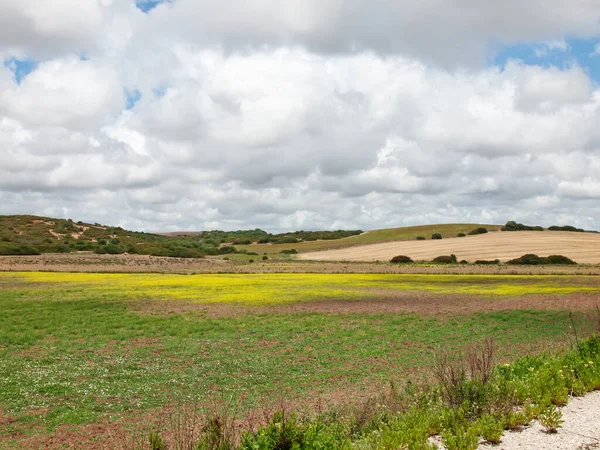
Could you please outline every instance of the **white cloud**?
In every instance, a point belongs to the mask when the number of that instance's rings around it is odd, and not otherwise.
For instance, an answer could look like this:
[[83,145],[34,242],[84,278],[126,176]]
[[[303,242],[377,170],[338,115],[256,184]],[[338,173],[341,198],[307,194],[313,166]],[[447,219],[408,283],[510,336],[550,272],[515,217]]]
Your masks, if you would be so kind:
[[83,61],[73,56],[63,59],[56,59],[41,64],[37,69],[24,79],[21,85],[16,85],[0,94],[0,107],[10,116],[28,124],[73,127],[102,123],[104,114],[121,112],[124,102],[122,88],[113,68],[100,66],[90,61]]
[[[178,228],[372,228],[425,222],[529,220],[536,209],[539,223],[553,225],[557,217],[587,228],[600,228],[600,206],[593,204],[600,171],[600,91],[577,64],[563,69],[509,62],[504,69],[482,66],[490,42],[544,41],[547,51],[567,51],[563,34],[589,36],[600,33],[596,14],[587,2],[559,1],[540,9],[536,2],[518,5],[522,14],[515,15],[513,1],[494,8],[479,1],[467,15],[452,2],[434,0],[427,7],[415,2],[294,1],[285,3],[261,0],[225,5],[211,1],[182,0],[157,6],[146,16],[127,1],[19,2],[10,0],[0,5],[0,54],[40,57],[40,65],[17,85],[8,69],[0,67],[0,213],[24,212],[63,216],[155,230]],[[130,111],[125,111],[125,91],[139,90],[141,97]]]
[[569,50],[569,46],[564,39],[557,39],[545,42],[533,50],[537,57],[543,57],[548,55],[554,52],[565,52]]
[[596,56],[600,55],[600,43],[598,43],[595,48],[593,52],[592,51],[591,56]]

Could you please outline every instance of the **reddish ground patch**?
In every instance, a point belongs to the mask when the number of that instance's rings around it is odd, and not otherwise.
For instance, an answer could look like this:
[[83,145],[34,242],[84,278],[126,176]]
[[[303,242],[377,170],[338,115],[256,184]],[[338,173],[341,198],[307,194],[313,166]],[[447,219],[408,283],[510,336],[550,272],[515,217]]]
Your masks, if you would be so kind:
[[151,299],[131,302],[130,308],[140,314],[155,315],[168,315],[186,313],[197,313],[211,318],[244,316],[249,313],[262,314],[325,313],[332,314],[378,314],[411,313],[426,315],[470,314],[476,312],[515,310],[568,310],[593,312],[600,303],[600,298],[597,292],[564,294],[535,294],[519,296],[487,296],[456,294],[439,294],[427,292],[401,291],[393,292],[382,290],[377,293],[372,291],[373,297],[361,300],[319,300],[282,305],[259,307],[231,304],[203,304],[181,301]]

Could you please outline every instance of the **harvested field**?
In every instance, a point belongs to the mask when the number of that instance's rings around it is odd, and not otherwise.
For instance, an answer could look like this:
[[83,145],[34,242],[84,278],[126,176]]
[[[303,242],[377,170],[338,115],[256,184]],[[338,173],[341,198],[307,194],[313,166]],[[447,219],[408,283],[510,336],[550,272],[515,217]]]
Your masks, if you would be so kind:
[[600,234],[545,231],[541,232],[533,231],[519,231],[517,232],[494,232],[481,235],[439,240],[421,241],[401,241],[351,247],[343,249],[301,254],[298,258],[306,260],[353,261],[389,261],[394,255],[406,255],[415,260],[430,260],[439,255],[455,254],[459,260],[465,260],[469,261],[498,259],[502,261],[506,261],[528,253],[532,253],[542,256],[558,254],[564,255],[580,263],[596,264],[600,263]]

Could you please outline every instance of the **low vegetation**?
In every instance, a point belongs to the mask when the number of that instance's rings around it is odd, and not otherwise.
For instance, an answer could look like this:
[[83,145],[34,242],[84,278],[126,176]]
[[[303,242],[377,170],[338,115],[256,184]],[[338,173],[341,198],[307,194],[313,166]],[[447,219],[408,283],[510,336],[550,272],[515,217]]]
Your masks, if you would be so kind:
[[[206,424],[193,436],[196,448],[215,450],[225,449],[315,449],[436,448],[430,441],[431,436],[440,434],[445,448],[460,450],[477,449],[481,437],[488,444],[500,444],[505,430],[519,430],[537,418],[548,433],[556,433],[562,422],[561,414],[557,407],[566,404],[569,395],[581,395],[600,388],[600,337],[594,336],[578,343],[577,348],[562,354],[549,354],[519,358],[515,362],[494,366],[494,342],[490,339],[472,345],[462,354],[439,351],[434,370],[437,383],[421,386],[407,385],[400,387],[393,382],[386,389],[364,402],[305,417],[283,407],[272,414],[266,424],[235,431],[234,425],[236,418],[229,409],[188,421]],[[180,448],[177,441],[170,447],[160,437],[162,432],[167,436],[177,435],[171,428],[149,432],[148,443],[156,442],[159,438],[164,448]]]
[[458,261],[456,255],[452,254],[450,255],[445,255],[439,256],[434,258],[431,262],[437,264],[456,264]]
[[492,260],[477,260],[473,263],[476,265],[496,265],[500,264],[500,260],[499,259],[496,259]]
[[506,264],[519,265],[576,265],[577,263],[569,258],[565,256],[561,255],[551,255],[547,257],[541,257],[537,255],[533,254],[527,254],[512,260],[507,261]]
[[487,228],[483,227],[479,227],[475,229],[470,231],[468,234],[469,235],[478,235],[488,233],[488,232]]
[[443,238],[442,237],[441,233],[436,233],[438,232],[431,234],[431,239],[435,240],[439,240]]
[[362,230],[312,231],[301,231],[279,234],[271,234],[259,229],[234,231],[208,231],[200,233],[188,233],[164,235],[129,231],[122,228],[73,221],[68,219],[58,219],[43,217],[21,215],[23,216],[0,216],[0,255],[37,255],[44,253],[94,252],[98,254],[134,254],[183,258],[197,258],[234,253],[258,254],[252,250],[237,247],[258,242],[273,244],[290,244],[320,240],[329,241],[360,235]]
[[553,231],[558,231],[577,232],[585,232],[585,230],[583,229],[574,227],[574,226],[567,225],[565,226],[551,226],[547,229]]
[[398,256],[394,256],[390,261],[392,263],[398,264],[402,264],[413,263],[413,261],[410,257],[403,255],[396,255]]
[[500,229],[503,231],[544,231],[544,228],[540,226],[530,226],[515,222],[516,221],[509,221]]

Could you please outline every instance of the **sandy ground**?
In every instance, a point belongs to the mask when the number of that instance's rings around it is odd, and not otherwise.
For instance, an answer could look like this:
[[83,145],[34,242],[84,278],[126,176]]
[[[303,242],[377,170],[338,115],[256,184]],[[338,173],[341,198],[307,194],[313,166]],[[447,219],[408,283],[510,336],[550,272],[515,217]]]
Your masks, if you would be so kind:
[[498,259],[505,261],[529,253],[545,256],[552,254],[559,254],[567,256],[580,263],[600,264],[600,233],[582,233],[545,231],[541,232],[523,231],[521,232],[493,232],[481,235],[439,240],[413,241],[399,241],[350,247],[343,249],[301,254],[298,258],[307,260],[350,261],[387,261],[396,255],[406,255],[415,260],[430,260],[439,255],[455,254],[459,260]]
[[[553,434],[546,433],[538,421],[533,421],[530,425],[519,431],[510,431],[505,433],[500,444],[492,445],[482,442],[477,449],[482,450],[583,450],[600,449],[600,391],[595,391],[584,396],[571,398],[568,404],[564,407],[560,408],[564,422],[558,432]],[[439,436],[431,437],[431,442],[436,444],[441,450],[445,449]]]
[[[529,427],[519,432],[508,432],[503,436],[501,444],[494,447],[502,450],[525,449],[529,450],[546,449],[600,449],[600,391],[595,391],[583,397],[572,398],[565,407],[561,408],[564,422],[556,434],[549,434],[545,433],[542,426],[536,421]],[[493,446],[485,445],[480,445],[480,449],[489,449]]]

